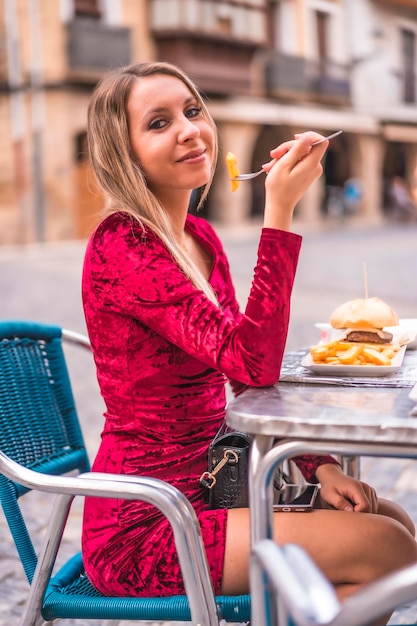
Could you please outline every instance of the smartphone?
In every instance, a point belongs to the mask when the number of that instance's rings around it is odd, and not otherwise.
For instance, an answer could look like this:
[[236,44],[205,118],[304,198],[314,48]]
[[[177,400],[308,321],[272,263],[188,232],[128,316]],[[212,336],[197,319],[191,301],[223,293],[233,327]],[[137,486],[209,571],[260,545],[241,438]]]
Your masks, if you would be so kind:
[[280,491],[275,490],[274,495],[273,511],[282,512],[307,512],[313,510],[313,506],[318,492],[318,487],[315,485],[307,484],[296,485],[298,484],[285,484]]

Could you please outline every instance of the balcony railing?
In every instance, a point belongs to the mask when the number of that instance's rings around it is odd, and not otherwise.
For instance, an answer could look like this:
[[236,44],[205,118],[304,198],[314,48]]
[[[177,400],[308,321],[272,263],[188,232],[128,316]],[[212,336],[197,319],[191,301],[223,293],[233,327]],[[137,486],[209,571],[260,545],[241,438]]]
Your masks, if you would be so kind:
[[94,19],[81,17],[75,19],[67,26],[67,42],[68,64],[70,75],[76,79],[85,80],[97,78],[104,72],[113,67],[131,63],[130,29],[122,27],[113,27]]
[[345,103],[350,100],[350,81],[349,76],[350,72],[348,66],[338,64],[327,60],[320,62],[307,62],[311,88],[314,93],[321,98],[338,101]]
[[334,63],[330,61],[318,62],[309,61],[301,57],[292,56],[279,53],[268,54],[264,68],[265,85],[266,95],[288,100],[294,99],[344,105],[350,102],[350,78],[348,66]]
[[255,54],[267,45],[267,0],[149,0],[149,11],[151,32],[155,42],[155,54],[158,59],[171,61],[186,71],[197,83],[201,89],[211,95],[226,96],[236,94],[246,94],[251,92],[253,79],[251,69]]
[[189,74],[202,90],[211,95],[226,96],[236,94],[248,94],[251,90],[251,74],[250,69],[257,47],[253,43],[233,39],[228,37],[203,34],[199,32],[181,31],[159,31],[154,33],[156,55],[159,60],[167,60],[179,66]]

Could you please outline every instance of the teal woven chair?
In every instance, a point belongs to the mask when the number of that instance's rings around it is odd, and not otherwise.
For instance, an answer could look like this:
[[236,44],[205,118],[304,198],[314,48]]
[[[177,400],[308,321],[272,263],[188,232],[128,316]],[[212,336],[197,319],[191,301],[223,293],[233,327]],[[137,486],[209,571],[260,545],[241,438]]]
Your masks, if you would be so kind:
[[[158,622],[181,621],[208,626],[217,626],[222,619],[228,622],[244,622],[250,619],[250,596],[214,597],[199,525],[192,506],[180,492],[165,482],[147,477],[131,477],[109,474],[91,473],[86,450],[74,402],[62,341],[69,340],[89,349],[88,339],[81,335],[64,330],[59,327],[22,321],[2,321],[0,325],[0,497],[4,513],[29,584],[28,599],[20,622],[21,626],[39,626],[58,618],[110,620],[115,624],[120,620],[133,620]],[[158,507],[172,525],[187,595],[159,598],[105,597],[91,586],[84,572],[81,554],[77,553],[56,572],[55,563],[74,496],[87,496],[141,499]],[[48,528],[38,555],[35,549],[30,527],[25,520],[21,500],[31,489],[57,494]]]

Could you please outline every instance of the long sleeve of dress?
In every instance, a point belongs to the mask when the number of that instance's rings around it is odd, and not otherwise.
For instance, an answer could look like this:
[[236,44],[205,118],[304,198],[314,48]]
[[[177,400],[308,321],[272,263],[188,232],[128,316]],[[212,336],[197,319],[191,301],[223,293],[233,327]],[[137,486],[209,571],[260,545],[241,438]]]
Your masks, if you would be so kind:
[[92,276],[91,287],[99,297],[104,308],[136,320],[201,362],[224,373],[227,377],[252,386],[267,386],[277,382],[285,346],[290,307],[289,303],[300,246],[300,238],[296,235],[266,229],[262,233],[253,283],[245,312],[237,321],[228,309],[210,302],[201,292],[196,290],[175,264],[162,243],[151,232],[144,232],[130,220],[122,219],[114,230],[108,228],[97,231],[95,239],[96,255],[106,254],[106,278],[95,281],[94,267],[85,268]]

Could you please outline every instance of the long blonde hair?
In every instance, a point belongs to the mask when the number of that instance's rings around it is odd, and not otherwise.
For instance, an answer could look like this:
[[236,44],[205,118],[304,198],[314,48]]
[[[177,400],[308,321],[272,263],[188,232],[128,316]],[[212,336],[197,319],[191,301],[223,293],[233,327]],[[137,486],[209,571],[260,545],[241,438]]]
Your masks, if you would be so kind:
[[174,65],[162,62],[129,65],[108,73],[97,86],[90,101],[88,109],[88,146],[90,158],[98,183],[104,192],[107,200],[106,214],[122,211],[128,213],[143,226],[148,226],[163,242],[179,266],[196,288],[202,290],[210,300],[217,302],[216,297],[209,283],[177,242],[174,236],[169,217],[156,197],[149,188],[139,164],[133,157],[130,142],[127,111],[128,101],[133,84],[141,78],[159,74],[169,75],[179,79],[185,84],[196,99],[204,117],[213,127],[215,140],[214,155],[210,180],[203,188],[199,206],[204,202],[212,182],[216,166],[218,149],[218,139],[216,126],[197,87],[185,73]]

